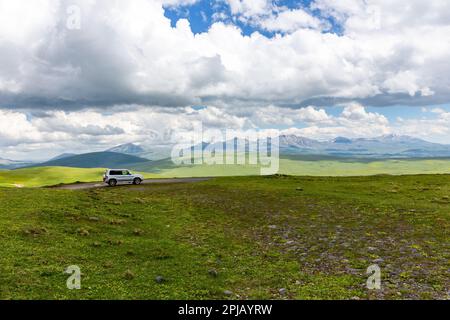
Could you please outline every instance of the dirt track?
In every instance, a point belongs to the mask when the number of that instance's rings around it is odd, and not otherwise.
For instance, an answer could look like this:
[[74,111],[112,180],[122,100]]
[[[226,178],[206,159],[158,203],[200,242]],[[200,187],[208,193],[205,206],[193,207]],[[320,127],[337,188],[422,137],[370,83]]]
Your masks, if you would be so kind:
[[[212,178],[171,178],[169,179],[148,179],[143,181],[142,184],[159,184],[180,183],[192,183],[210,180]],[[81,183],[62,185],[51,187],[56,189],[73,190],[89,189],[94,188],[99,188],[108,187],[108,185],[102,182],[94,182],[90,183]],[[129,186],[131,184],[121,184],[116,187]]]

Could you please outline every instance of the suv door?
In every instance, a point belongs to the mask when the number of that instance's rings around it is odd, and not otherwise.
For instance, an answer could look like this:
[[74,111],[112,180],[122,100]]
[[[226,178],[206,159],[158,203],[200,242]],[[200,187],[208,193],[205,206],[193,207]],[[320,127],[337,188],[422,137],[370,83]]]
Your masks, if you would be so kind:
[[129,171],[128,170],[124,170],[123,172],[122,170],[122,178],[123,180],[121,181],[128,181],[126,182],[133,181],[133,177]]
[[115,170],[111,170],[109,173],[109,180],[114,179],[118,182],[120,182],[122,178],[122,172],[120,171]]

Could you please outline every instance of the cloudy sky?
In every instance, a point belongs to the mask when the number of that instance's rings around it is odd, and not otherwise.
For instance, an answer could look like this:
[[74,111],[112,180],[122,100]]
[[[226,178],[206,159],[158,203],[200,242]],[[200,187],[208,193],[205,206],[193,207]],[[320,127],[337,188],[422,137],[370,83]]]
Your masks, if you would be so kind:
[[77,153],[102,150],[125,142],[165,143],[184,130],[190,130],[195,123],[202,122],[205,127],[240,129],[255,128],[295,134],[324,140],[338,136],[371,137],[386,134],[406,134],[441,143],[450,143],[450,2],[446,0],[196,0],[0,0],[0,157],[16,159],[45,159],[63,152]]

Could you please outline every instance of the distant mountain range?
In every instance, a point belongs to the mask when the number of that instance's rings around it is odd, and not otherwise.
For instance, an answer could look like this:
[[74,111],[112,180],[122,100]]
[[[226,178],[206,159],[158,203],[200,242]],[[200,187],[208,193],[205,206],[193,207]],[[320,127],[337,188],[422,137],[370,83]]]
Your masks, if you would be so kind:
[[421,158],[450,157],[450,145],[445,145],[429,142],[408,136],[390,135],[386,135],[374,138],[361,138],[351,139],[344,137],[340,137],[327,141],[320,141],[292,135],[282,135],[280,138],[280,154],[289,155],[323,155],[341,157],[374,158]]
[[132,143],[128,143],[126,144],[120,145],[107,150],[106,151],[122,153],[136,156],[154,161],[165,159],[171,156],[171,146],[161,146],[159,145],[147,147],[140,146]]
[[109,149],[105,151],[112,152],[121,153],[133,155],[137,155],[140,154],[145,153],[145,151],[142,147],[132,143],[128,143],[126,144],[120,145]]
[[32,162],[19,161],[7,159],[0,158],[0,169],[2,169],[6,170],[18,168],[30,165],[32,165]]
[[[279,138],[279,151],[281,156],[309,156],[317,156],[331,158],[386,159],[419,158],[439,158],[450,157],[450,145],[445,145],[429,142],[408,136],[390,135],[386,135],[374,138],[358,138],[354,139],[343,137],[337,137],[333,139],[325,141],[321,141],[294,135],[281,135]],[[236,145],[236,141],[230,143],[228,142],[218,142],[211,145],[207,143],[203,142],[200,148],[204,149],[208,146],[219,148],[223,145]],[[183,153],[190,152],[188,147]]]
[[[294,135],[281,135],[279,139],[281,157],[297,156],[307,159],[336,158],[374,159],[441,158],[450,157],[450,145],[437,144],[408,136],[388,135],[372,138],[358,138],[354,139],[343,137],[339,137],[326,141],[321,141]],[[98,152],[82,154],[65,153],[51,159],[47,162],[36,164],[19,161],[0,159],[0,169],[13,169],[21,167],[40,166],[62,166],[86,168],[101,167],[123,167],[127,168],[140,167],[149,168],[162,161],[166,165],[170,160],[171,146],[161,146],[147,147],[131,143],[127,143],[109,149],[103,152]],[[209,143],[202,142],[202,148],[206,147]]]
[[59,155],[55,157],[54,157],[47,161],[54,161],[62,159],[67,158],[74,156],[78,155],[77,154],[71,153],[64,153]]

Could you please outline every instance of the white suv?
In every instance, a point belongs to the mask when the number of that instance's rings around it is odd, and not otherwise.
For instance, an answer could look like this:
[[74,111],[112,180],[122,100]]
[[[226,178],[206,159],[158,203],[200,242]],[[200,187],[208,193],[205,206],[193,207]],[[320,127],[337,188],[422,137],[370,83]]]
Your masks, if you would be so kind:
[[124,169],[109,169],[107,170],[106,170],[103,177],[103,181],[108,184],[108,185],[113,187],[117,185],[119,183],[128,183],[128,184],[132,183],[136,185],[138,185],[144,180],[142,175],[138,174],[134,174],[129,171],[130,170]]

